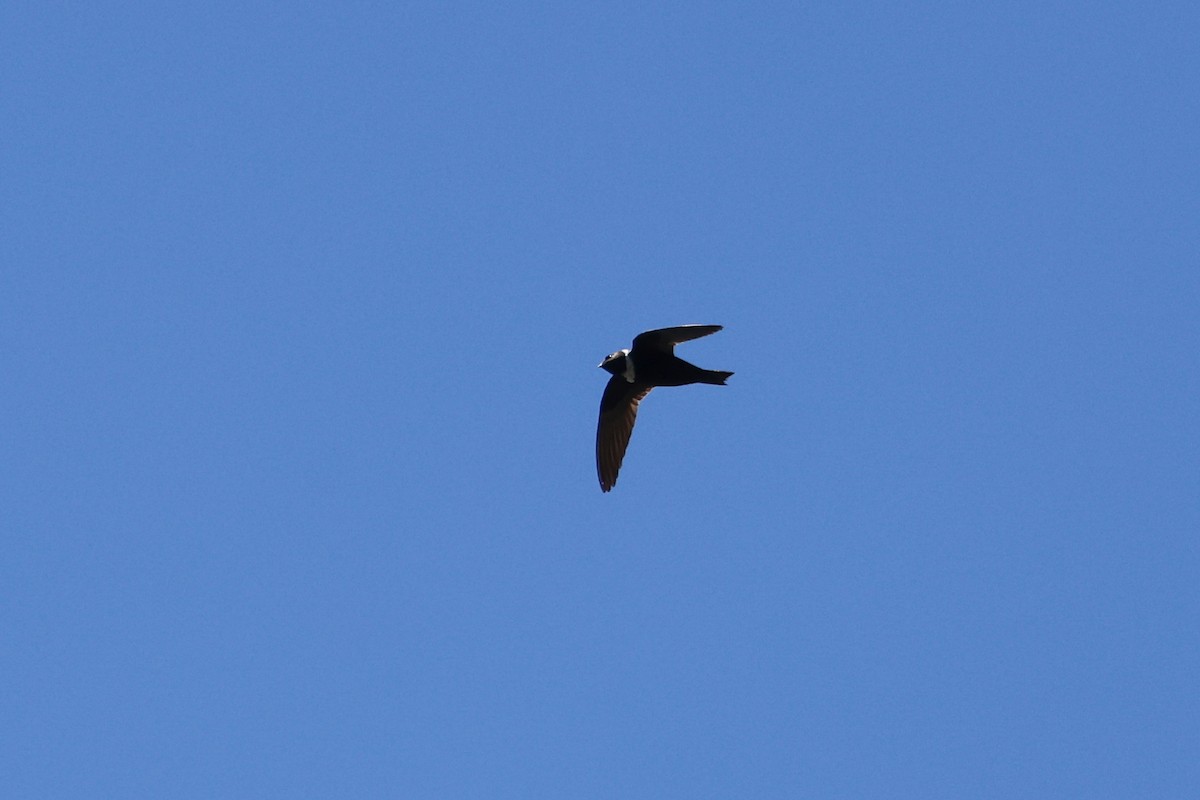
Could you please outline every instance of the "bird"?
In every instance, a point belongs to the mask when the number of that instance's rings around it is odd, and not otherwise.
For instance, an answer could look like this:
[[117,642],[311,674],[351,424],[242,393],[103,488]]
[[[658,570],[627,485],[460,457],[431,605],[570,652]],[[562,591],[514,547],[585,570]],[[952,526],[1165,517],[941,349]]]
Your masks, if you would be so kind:
[[637,335],[632,342],[632,347],[612,352],[598,366],[611,374],[601,399],[596,439],[596,464],[601,491],[608,492],[614,487],[634,426],[639,404],[653,388],[661,386],[679,386],[700,383],[724,386],[733,372],[705,370],[674,356],[674,345],[710,335],[721,330],[724,326],[691,324],[646,331]]

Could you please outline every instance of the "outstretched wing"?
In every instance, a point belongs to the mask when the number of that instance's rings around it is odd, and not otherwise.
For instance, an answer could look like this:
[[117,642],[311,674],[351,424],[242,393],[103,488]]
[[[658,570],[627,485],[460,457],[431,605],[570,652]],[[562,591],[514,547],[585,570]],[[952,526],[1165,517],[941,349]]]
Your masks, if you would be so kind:
[[653,388],[640,383],[630,383],[619,375],[614,375],[607,384],[601,401],[596,440],[596,461],[599,480],[602,491],[607,492],[613,488],[635,424],[638,404]]
[[646,331],[640,334],[634,338],[632,347],[635,351],[641,349],[656,350],[672,354],[674,345],[709,335],[721,330],[723,326],[719,325],[703,325],[693,324]]

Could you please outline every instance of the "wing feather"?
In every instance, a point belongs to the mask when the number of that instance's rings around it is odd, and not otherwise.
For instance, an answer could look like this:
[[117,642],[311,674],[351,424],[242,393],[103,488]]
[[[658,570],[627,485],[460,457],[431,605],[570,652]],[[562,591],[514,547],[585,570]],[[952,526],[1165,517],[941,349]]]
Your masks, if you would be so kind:
[[597,430],[596,447],[597,472],[602,491],[607,492],[613,488],[632,434],[639,403],[650,391],[652,387],[637,383],[629,383],[621,376],[613,376],[609,381],[602,396]]
[[709,335],[721,330],[724,326],[718,325],[705,325],[691,324],[647,331],[636,336],[633,341],[633,350],[646,349],[656,350],[668,353],[673,353],[674,345]]

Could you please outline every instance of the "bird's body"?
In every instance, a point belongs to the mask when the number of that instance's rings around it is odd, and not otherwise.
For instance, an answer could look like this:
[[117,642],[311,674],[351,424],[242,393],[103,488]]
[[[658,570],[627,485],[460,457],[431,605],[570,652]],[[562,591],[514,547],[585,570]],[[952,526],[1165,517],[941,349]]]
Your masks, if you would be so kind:
[[607,492],[614,486],[633,429],[639,402],[656,386],[678,386],[700,383],[723,385],[732,372],[705,370],[674,356],[674,345],[714,333],[723,328],[717,325],[686,325],[643,332],[634,338],[632,347],[609,354],[599,366],[612,374],[601,400],[596,446],[597,468],[602,491]]

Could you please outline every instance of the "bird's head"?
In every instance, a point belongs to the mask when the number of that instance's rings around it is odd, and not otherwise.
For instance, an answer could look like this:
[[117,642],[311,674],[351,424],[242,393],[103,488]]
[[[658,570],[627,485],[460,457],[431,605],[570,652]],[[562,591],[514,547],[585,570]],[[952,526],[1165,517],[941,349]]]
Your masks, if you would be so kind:
[[618,375],[624,373],[626,369],[626,357],[630,351],[627,348],[610,354],[597,366],[614,375]]

